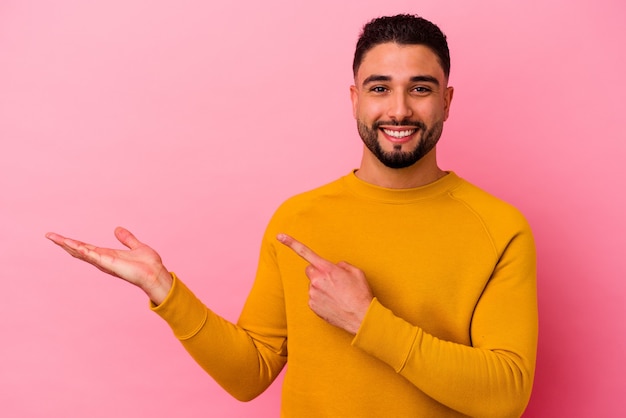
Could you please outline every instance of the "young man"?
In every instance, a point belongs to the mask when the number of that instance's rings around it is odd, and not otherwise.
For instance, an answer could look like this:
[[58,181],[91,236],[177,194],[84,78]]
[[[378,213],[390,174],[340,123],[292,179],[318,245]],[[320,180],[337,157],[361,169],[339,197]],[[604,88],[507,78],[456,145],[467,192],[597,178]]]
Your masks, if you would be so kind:
[[334,182],[286,201],[273,216],[264,236],[256,280],[237,324],[231,324],[205,307],[163,263],[157,253],[120,227],[114,233],[129,251],[103,249],[51,233],[46,236],[74,256],[142,288],[152,301],[152,309],[167,321],[186,349],[217,382],[238,399],[250,400],[265,390],[289,360],[283,388],[282,417],[390,417],[457,416],[504,417],[521,415],[529,399],[534,373],[537,333],[535,250],[529,226],[517,210],[437,166],[436,146],[449,112],[454,90],[448,84],[450,61],[446,38],[435,25],[417,16],[400,15],[375,19],[366,25],[358,42],[354,62],[354,85],[350,89],[353,111],[364,147],[360,168]]

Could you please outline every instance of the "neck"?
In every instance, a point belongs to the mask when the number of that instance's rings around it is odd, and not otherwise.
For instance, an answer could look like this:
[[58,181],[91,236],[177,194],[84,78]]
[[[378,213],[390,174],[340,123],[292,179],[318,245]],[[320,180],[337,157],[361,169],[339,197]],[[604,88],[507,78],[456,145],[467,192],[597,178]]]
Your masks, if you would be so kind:
[[447,173],[438,167],[436,157],[436,149],[431,150],[430,152],[412,166],[400,169],[389,168],[383,164],[372,154],[366,149],[364,149],[361,165],[355,176],[368,183],[381,187],[396,189],[401,189],[414,188],[426,185],[436,181],[446,175]]

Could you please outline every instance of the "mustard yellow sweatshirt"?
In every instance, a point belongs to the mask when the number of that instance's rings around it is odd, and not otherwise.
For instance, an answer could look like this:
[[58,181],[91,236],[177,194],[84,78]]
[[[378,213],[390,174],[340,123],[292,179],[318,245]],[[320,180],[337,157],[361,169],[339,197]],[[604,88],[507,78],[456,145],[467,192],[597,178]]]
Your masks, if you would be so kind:
[[[209,310],[176,277],[171,292],[161,305],[152,307],[170,326],[194,359],[225,389],[239,400],[250,400],[265,390],[288,362],[282,393],[281,416],[288,418],[321,417],[344,418],[357,417],[520,417],[530,396],[534,373],[537,338],[536,271],[534,242],[528,224],[517,210],[451,173],[431,185],[413,189],[393,190],[366,184],[351,173],[337,181],[289,199],[277,211],[268,225],[262,244],[256,280],[236,326]],[[331,262],[346,261],[364,271],[375,296],[356,336],[334,327],[315,315],[308,306],[308,280],[304,272],[307,263],[274,238],[280,231],[295,237]]]

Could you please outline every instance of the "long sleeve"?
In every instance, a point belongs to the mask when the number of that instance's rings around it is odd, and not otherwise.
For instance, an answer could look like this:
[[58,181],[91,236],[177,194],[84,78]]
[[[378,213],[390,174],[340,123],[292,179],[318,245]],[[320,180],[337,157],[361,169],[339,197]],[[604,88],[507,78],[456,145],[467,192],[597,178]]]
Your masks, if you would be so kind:
[[158,306],[152,306],[153,310],[169,324],[175,335],[198,364],[208,373],[227,391],[237,399],[245,401],[252,399],[260,394],[272,383],[283,367],[286,361],[286,354],[284,350],[284,336],[269,332],[265,335],[250,332],[224,319],[210,310],[173,274],[174,279],[173,286],[166,300]]
[[352,344],[386,363],[432,398],[451,408],[469,416],[491,417],[511,417],[520,416],[526,406],[530,396],[534,371],[537,340],[537,317],[535,252],[531,232],[527,229],[517,234],[505,247],[495,269],[476,306],[471,323],[471,346],[445,341],[426,332],[416,324],[412,324],[398,317],[377,300],[373,301],[360,329]]

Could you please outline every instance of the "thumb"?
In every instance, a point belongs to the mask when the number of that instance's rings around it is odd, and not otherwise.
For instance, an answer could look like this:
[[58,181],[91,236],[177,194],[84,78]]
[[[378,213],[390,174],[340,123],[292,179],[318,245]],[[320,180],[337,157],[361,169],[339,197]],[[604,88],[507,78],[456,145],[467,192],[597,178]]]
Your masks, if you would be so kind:
[[122,227],[117,227],[114,232],[116,237],[123,245],[132,250],[140,246],[141,242],[128,230]]

